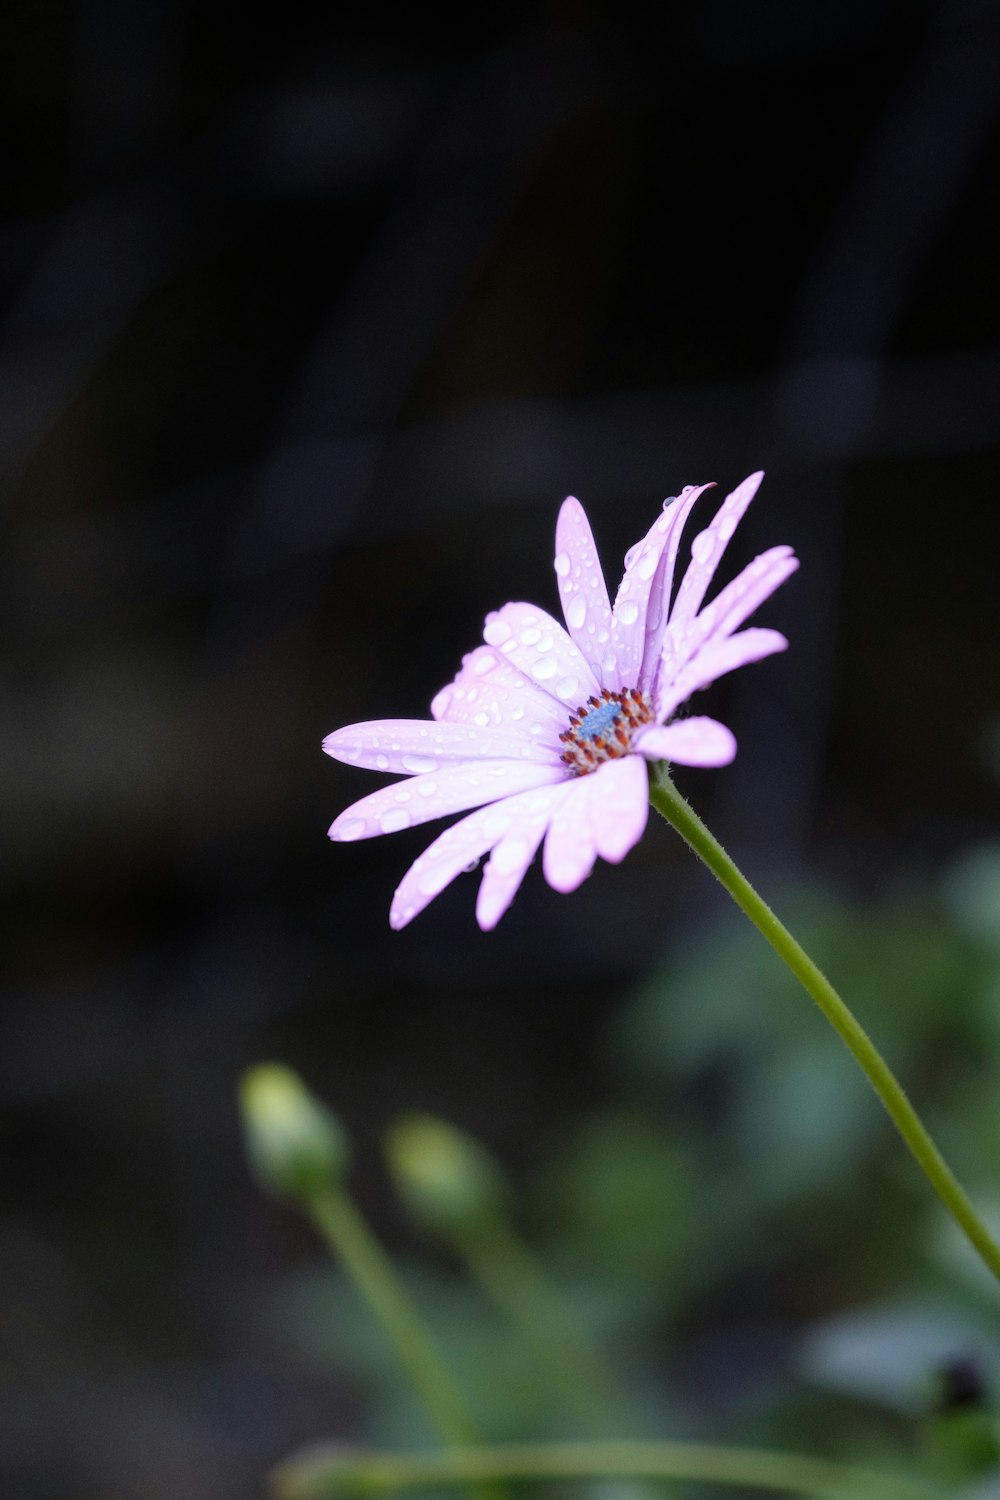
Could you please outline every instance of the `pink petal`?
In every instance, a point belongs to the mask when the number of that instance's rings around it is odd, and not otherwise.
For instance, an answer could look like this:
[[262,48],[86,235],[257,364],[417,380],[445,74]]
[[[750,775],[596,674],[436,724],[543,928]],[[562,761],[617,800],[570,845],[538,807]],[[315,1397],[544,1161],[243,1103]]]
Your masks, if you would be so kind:
[[492,930],[511,903],[535,855],[558,804],[569,792],[568,783],[530,792],[510,801],[518,803],[518,815],[511,829],[496,845],[484,870],[476,907],[477,920],[483,932]]
[[483,645],[467,654],[455,679],[435,696],[430,711],[435,720],[505,728],[517,733],[528,732],[532,737],[551,731],[556,735],[566,724],[566,709],[539,686],[531,682],[496,648]]
[[737,747],[735,738],[730,730],[716,720],[706,717],[692,717],[664,726],[655,726],[641,732],[632,743],[639,754],[651,760],[664,760],[692,766],[720,766],[728,764],[734,759]]
[[568,783],[566,793],[557,806],[547,832],[543,854],[543,871],[548,884],[559,892],[568,893],[576,889],[590,873],[597,856],[597,849],[587,813],[588,784],[598,776],[596,772]]
[[519,792],[566,779],[566,767],[524,763],[507,760],[484,760],[465,765],[452,765],[441,772],[421,775],[384,787],[353,804],[336,819],[328,832],[334,841],[352,841],[398,831],[448,814],[491,803]]
[[588,519],[580,502],[574,497],[568,497],[561,508],[557,524],[555,568],[560,596],[569,632],[599,682],[604,682],[601,664],[610,640],[612,622],[609,596]]
[[798,561],[787,546],[778,546],[760,555],[729,584],[690,622],[677,621],[672,617],[665,637],[657,688],[658,697],[662,700],[682,669],[709,640],[717,640],[732,634],[798,567]]
[[757,491],[764,475],[759,470],[747,478],[727,497],[708,528],[695,536],[692,545],[692,560],[683,577],[671,614],[671,621],[680,628],[695,616],[703,600],[725,550],[739,522]]
[[585,780],[590,783],[587,804],[587,813],[598,853],[608,862],[619,863],[642,836],[647,821],[649,805],[648,775],[645,761],[639,756],[631,754],[619,759],[606,762]]
[[627,553],[625,572],[615,600],[612,650],[616,659],[617,681],[606,685],[614,687],[637,687],[647,692],[659,657],[663,633],[667,622],[668,608],[680,535],[691,508],[709,484],[696,487],[689,486],[658,517],[644,539]]
[[547,834],[543,862],[545,876],[551,887],[564,893],[576,889],[589,874],[598,854],[610,862],[619,863],[642,835],[648,815],[648,781],[644,761],[636,756],[628,756],[602,764],[596,772],[574,780],[556,809]]
[[735,635],[712,639],[683,667],[667,689],[662,689],[657,716],[664,721],[696,691],[706,687],[726,673],[786,649],[788,644],[786,638],[777,631],[763,628],[750,628]]
[[507,659],[514,669],[549,696],[564,713],[600,691],[600,684],[578,647],[558,622],[537,606],[515,601],[488,616],[484,630],[484,639]]
[[560,760],[560,748],[553,732],[545,735],[543,725],[536,725],[537,734],[529,734],[530,724],[525,724],[523,732],[518,732],[519,724],[506,729],[482,728],[476,724],[409,720],[377,720],[346,726],[327,736],[323,743],[324,751],[336,759],[367,768],[400,774],[416,775],[438,771],[442,762],[476,760],[485,758],[541,761],[552,765]]
[[[559,793],[558,786],[523,793],[482,808],[445,830],[417,859],[404,877],[395,894],[390,912],[390,925],[397,930],[404,927],[462,872],[496,845],[513,844],[531,834],[537,824],[538,832],[525,865],[525,870],[547,824],[551,802]],[[509,904],[524,873],[522,869],[502,908]],[[539,804],[544,814],[539,818]]]

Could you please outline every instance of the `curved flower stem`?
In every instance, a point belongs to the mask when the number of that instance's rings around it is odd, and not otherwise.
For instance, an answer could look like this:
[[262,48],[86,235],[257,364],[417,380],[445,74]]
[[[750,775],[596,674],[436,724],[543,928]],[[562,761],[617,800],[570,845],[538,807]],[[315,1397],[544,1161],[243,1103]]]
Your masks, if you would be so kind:
[[700,1481],[824,1500],[851,1496],[853,1500],[929,1500],[940,1492],[887,1475],[791,1453],[678,1442],[613,1441],[592,1443],[513,1444],[440,1453],[372,1454],[340,1447],[317,1448],[280,1466],[272,1476],[272,1491],[278,1500],[350,1500],[410,1489],[419,1490],[488,1481],[592,1479],[617,1477]]
[[432,1421],[447,1444],[460,1448],[477,1441],[477,1434],[457,1388],[441,1361],[431,1337],[396,1277],[392,1263],[346,1194],[330,1191],[315,1194],[307,1207],[314,1223],[363,1295],[389,1339]]
[[987,1230],[913,1108],[901,1086],[860,1024],[815,964],[761,898],[673,784],[665,763],[656,763],[650,775],[650,796],[653,805],[700,857],[797,978],[854,1055],[924,1175],[994,1276],[1000,1281],[1000,1248]]

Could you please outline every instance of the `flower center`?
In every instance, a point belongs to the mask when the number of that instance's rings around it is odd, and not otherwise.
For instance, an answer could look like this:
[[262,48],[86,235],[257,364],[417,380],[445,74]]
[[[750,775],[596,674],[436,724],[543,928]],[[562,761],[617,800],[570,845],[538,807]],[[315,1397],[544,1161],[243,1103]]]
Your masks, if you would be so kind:
[[642,692],[631,688],[615,693],[603,688],[600,697],[592,696],[570,716],[570,727],[558,737],[565,747],[561,758],[576,776],[594,771],[604,761],[625,756],[629,751],[634,730],[653,721],[653,711]]

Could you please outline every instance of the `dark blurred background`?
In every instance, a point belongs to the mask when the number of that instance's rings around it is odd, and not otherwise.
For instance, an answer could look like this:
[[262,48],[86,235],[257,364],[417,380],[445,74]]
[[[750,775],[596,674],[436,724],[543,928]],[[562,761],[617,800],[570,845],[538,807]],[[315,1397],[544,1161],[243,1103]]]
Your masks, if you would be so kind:
[[[479,934],[467,875],[401,935],[386,926],[391,890],[435,828],[349,847],[326,842],[332,816],[378,782],[321,756],[322,734],[354,719],[424,715],[493,608],[514,597],[556,608],[551,562],[557,504],[570,491],[586,502],[613,589],[623,553],[684,483],[769,475],[726,560],[727,574],[767,545],[792,543],[803,568],[760,617],[790,636],[790,653],[723,682],[703,700],[741,740],[734,767],[681,783],[748,872],[815,931],[831,969],[937,1121],[974,1187],[997,1182],[1000,878],[989,840],[1000,838],[1000,483],[1000,10],[991,0],[503,5],[450,16],[426,8],[186,5],[174,0],[16,0],[0,13],[6,172],[0,450],[8,517],[3,569],[5,888],[0,1473],[13,1499],[237,1500],[296,1442],[388,1431],[385,1379],[338,1337],[333,1304],[295,1301],[321,1259],[310,1231],[260,1195],[244,1164],[234,1097],[241,1069],[265,1056],[290,1061],[339,1112],[356,1145],[356,1195],[394,1250],[441,1299],[458,1293],[455,1264],[411,1229],[386,1186],[379,1137],[401,1109],[433,1109],[481,1137],[516,1179],[529,1231],[565,1276],[604,1285],[631,1230],[643,1245],[617,1324],[620,1359],[656,1431],[830,1442],[829,1400],[800,1358],[804,1333],[925,1275],[937,1221],[899,1146],[815,1018],[725,912],[725,898],[660,825],[619,870],[604,866],[570,899],[553,894],[535,870],[495,935]],[[643,1181],[622,1201],[620,1165],[638,1160],[635,1130],[648,1132],[651,1192],[672,1163],[688,1188],[653,1213]],[[844,1440],[853,1450],[898,1433],[899,1413]],[[739,1227],[713,1217],[743,1182]],[[790,1186],[780,1168],[799,1149],[813,1150]],[[329,1349],[299,1335],[331,1318]],[[776,1072],[793,1033],[807,1051]],[[935,1355],[970,1353],[956,1333]]]

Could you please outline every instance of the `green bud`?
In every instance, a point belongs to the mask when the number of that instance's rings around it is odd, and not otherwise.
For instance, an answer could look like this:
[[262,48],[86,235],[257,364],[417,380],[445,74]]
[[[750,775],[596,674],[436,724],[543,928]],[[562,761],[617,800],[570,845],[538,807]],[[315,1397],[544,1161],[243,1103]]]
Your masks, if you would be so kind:
[[337,1186],[347,1163],[347,1144],[341,1127],[333,1115],[308,1092],[298,1075],[283,1065],[270,1063],[257,1065],[244,1074],[240,1086],[240,1100],[248,1154],[252,1166],[263,1187],[277,1196],[308,1201],[318,1192]]
[[483,1146],[443,1120],[426,1114],[413,1114],[400,1118],[390,1129],[385,1142],[389,1166],[400,1195],[415,1217],[440,1234],[448,1235],[493,1225],[504,1209],[505,1185],[500,1167]]

